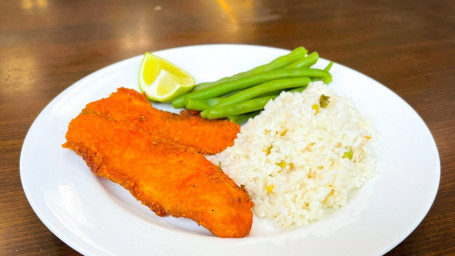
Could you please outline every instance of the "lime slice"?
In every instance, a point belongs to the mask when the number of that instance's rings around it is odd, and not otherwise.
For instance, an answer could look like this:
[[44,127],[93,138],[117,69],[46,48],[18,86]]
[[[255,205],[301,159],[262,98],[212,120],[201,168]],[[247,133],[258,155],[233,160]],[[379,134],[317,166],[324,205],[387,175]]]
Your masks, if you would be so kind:
[[178,96],[191,90],[195,84],[194,78],[189,74],[180,68],[165,60],[148,52],[146,52],[141,62],[139,70],[139,88],[151,101],[167,102]]

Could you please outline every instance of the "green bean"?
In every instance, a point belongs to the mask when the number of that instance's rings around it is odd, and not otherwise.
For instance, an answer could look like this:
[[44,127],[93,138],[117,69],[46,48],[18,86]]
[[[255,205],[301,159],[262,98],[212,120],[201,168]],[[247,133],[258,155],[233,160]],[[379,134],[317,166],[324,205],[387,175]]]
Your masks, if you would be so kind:
[[228,117],[230,121],[234,122],[238,124],[242,124],[247,121],[251,118],[252,118],[259,114],[262,111],[256,111],[252,112]]
[[296,48],[288,54],[279,57],[275,59],[269,63],[256,67],[248,71],[242,72],[229,77],[226,77],[216,81],[212,82],[208,82],[200,83],[195,86],[194,91],[196,91],[210,87],[218,84],[224,82],[229,81],[243,77],[268,71],[283,68],[306,55],[308,51],[302,47]]
[[311,81],[308,77],[296,77],[294,78],[290,78],[274,80],[255,86],[248,88],[233,95],[222,99],[214,107],[226,106],[230,104],[242,102],[262,95],[266,93],[272,92],[278,94],[279,94],[281,90],[286,89],[298,87],[306,85]]
[[308,85],[305,85],[305,86],[293,89],[288,92],[292,92],[291,93],[297,92],[301,92],[306,89]]
[[[212,107],[216,105],[222,101],[229,96],[233,95],[242,91],[242,90],[235,92],[231,94],[231,93],[227,94],[222,97],[203,99],[185,98],[185,108],[193,110],[202,111],[210,107]],[[279,95],[282,90],[277,90],[258,95],[261,96],[268,96]]]
[[205,110],[201,112],[201,116],[207,119],[212,119],[223,118],[242,114],[259,110],[262,110],[269,100],[273,99],[277,97],[277,95],[273,96],[267,96],[253,99],[236,104],[231,104],[226,106],[210,108]]
[[329,72],[333,65],[333,61],[332,61],[324,68],[324,72],[325,71]]
[[[332,76],[328,76],[330,77],[320,78],[312,78],[312,81],[322,81],[326,84],[329,84],[332,80]],[[323,70],[327,72],[329,72],[333,65],[333,61],[331,61]]]
[[200,111],[202,111],[210,107],[214,106],[219,103],[222,99],[222,98],[199,99],[187,98],[185,98],[185,108],[188,109]]
[[296,61],[285,67],[286,69],[295,68],[299,68],[310,67],[315,64],[318,60],[319,56],[317,52],[314,52],[305,57]]
[[234,80],[221,83],[216,86],[211,87],[197,91],[194,91],[177,97],[172,101],[172,105],[176,108],[180,108],[185,106],[185,97],[200,99],[212,98],[226,94],[230,92],[243,89],[248,88],[255,85],[278,79],[285,78],[300,77],[304,76],[313,78],[316,77],[324,78],[332,75],[328,72],[320,69],[298,68],[300,69],[281,69],[269,71],[261,73],[254,75],[247,76]]
[[[250,118],[260,113],[263,108],[264,108],[265,104],[262,104],[263,102],[259,105],[263,107],[259,109],[259,110],[251,112],[245,112],[241,111],[246,114],[228,115],[224,116],[227,117],[232,121],[240,124],[246,121]],[[279,95],[283,90],[279,90],[279,91],[270,92],[270,93],[263,94],[261,98],[252,99],[247,102],[249,103],[244,103],[249,106],[257,102],[254,100],[264,98],[273,99]],[[292,93],[297,92],[301,92],[307,88],[308,84],[309,83],[305,84],[306,85],[287,91]],[[214,107],[211,109],[207,109],[207,111],[200,113],[203,117],[207,115],[212,115],[213,111]],[[244,104],[241,103],[239,104],[232,104],[231,106],[227,106],[225,107],[230,107],[237,106],[237,108],[242,108]],[[222,110],[223,106],[216,106],[217,109],[218,107]],[[212,112],[212,113],[208,114],[208,112]],[[231,111],[235,111],[233,110],[228,110]],[[208,100],[203,100],[206,101]],[[269,101],[265,102],[266,103]],[[216,110],[219,111],[221,110]]]
[[[329,72],[333,65],[333,61],[331,61],[324,69],[324,71]],[[328,77],[323,78],[323,82],[326,84],[330,83],[332,80],[332,76],[328,76]]]

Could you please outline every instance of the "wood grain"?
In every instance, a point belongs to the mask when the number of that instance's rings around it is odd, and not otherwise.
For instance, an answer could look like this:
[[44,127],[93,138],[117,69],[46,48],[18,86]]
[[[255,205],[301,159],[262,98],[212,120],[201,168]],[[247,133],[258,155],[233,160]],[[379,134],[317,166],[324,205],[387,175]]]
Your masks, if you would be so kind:
[[313,51],[317,50],[321,56],[357,70],[379,81],[401,96],[416,110],[430,128],[438,146],[441,162],[441,179],[438,195],[428,215],[412,234],[387,255],[455,255],[455,88],[455,2],[448,0],[397,1],[387,0],[374,1],[346,0],[300,1],[296,0],[276,1],[226,0],[144,1],[108,1],[6,0],[0,2],[0,249],[0,255],[79,255],[49,231],[36,216],[25,198],[19,175],[19,160],[21,148],[26,133],[36,116],[56,95],[81,78],[109,64],[150,51],[187,45],[218,43],[256,44],[290,49],[302,45]]

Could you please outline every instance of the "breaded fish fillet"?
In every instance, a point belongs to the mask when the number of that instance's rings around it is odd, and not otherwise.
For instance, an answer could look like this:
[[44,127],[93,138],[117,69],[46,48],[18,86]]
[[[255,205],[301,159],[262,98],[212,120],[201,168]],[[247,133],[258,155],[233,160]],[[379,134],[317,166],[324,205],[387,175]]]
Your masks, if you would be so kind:
[[[162,126],[156,126],[152,129],[143,129],[146,124],[134,118],[142,119],[135,112],[141,108],[132,105],[142,100],[135,100],[137,96],[129,97],[121,96],[114,101],[102,100],[96,103],[106,102],[109,107],[100,104],[91,104],[77,117],[70,122],[66,136],[67,142],[62,146],[74,151],[84,159],[93,173],[99,176],[107,178],[121,185],[128,190],[139,200],[160,216],[171,215],[177,217],[184,217],[192,219],[219,237],[243,237],[249,233],[252,223],[252,203],[246,191],[238,186],[219,168],[207,160],[202,154],[195,152],[193,148],[189,147],[190,143],[180,147],[176,140],[169,139],[172,143],[165,143],[167,139],[157,142],[165,132],[161,131]],[[157,118],[145,111],[141,111],[147,120],[154,120],[158,122],[164,122],[166,115],[161,115]],[[185,118],[173,115],[169,117],[182,125],[188,125],[192,121],[186,121]],[[149,112],[160,113],[155,108]],[[110,111],[109,106],[118,109]],[[95,105],[96,109],[105,111],[93,111]],[[120,113],[124,114],[127,118],[122,118]],[[120,105],[127,109],[122,111]],[[211,145],[203,145],[202,149]],[[120,98],[126,101],[122,104]],[[210,124],[217,125],[217,121]],[[180,129],[185,130],[185,126]]]
[[119,88],[117,92],[113,93],[109,97],[88,104],[82,113],[88,113],[97,114],[110,119],[121,121],[128,121],[151,134],[155,142],[186,146],[194,149],[198,152],[206,154],[212,154],[220,152],[229,146],[232,146],[237,135],[240,129],[239,125],[226,120],[208,120],[204,119],[198,115],[187,115],[183,116],[155,109],[150,103],[145,96],[134,90],[123,88]]

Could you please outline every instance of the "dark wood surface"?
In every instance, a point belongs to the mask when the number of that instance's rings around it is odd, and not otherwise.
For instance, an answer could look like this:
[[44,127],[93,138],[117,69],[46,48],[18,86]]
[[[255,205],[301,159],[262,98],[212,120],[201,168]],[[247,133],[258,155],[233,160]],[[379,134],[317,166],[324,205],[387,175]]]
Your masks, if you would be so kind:
[[318,1],[252,1],[248,0],[124,1],[2,0],[0,6],[0,255],[79,255],[45,227],[32,210],[24,195],[19,172],[19,161],[22,144],[28,129],[41,110],[56,96],[73,83],[94,71],[115,62],[150,51],[187,45],[221,43],[234,43],[263,45],[290,49],[302,45],[326,58],[353,68],[381,82],[403,98],[417,111],[429,127],[438,146],[441,162],[441,180],[437,197],[427,216],[411,235],[387,255],[455,255],[455,22],[455,1],[447,0],[401,0],[362,1],[358,0]]

